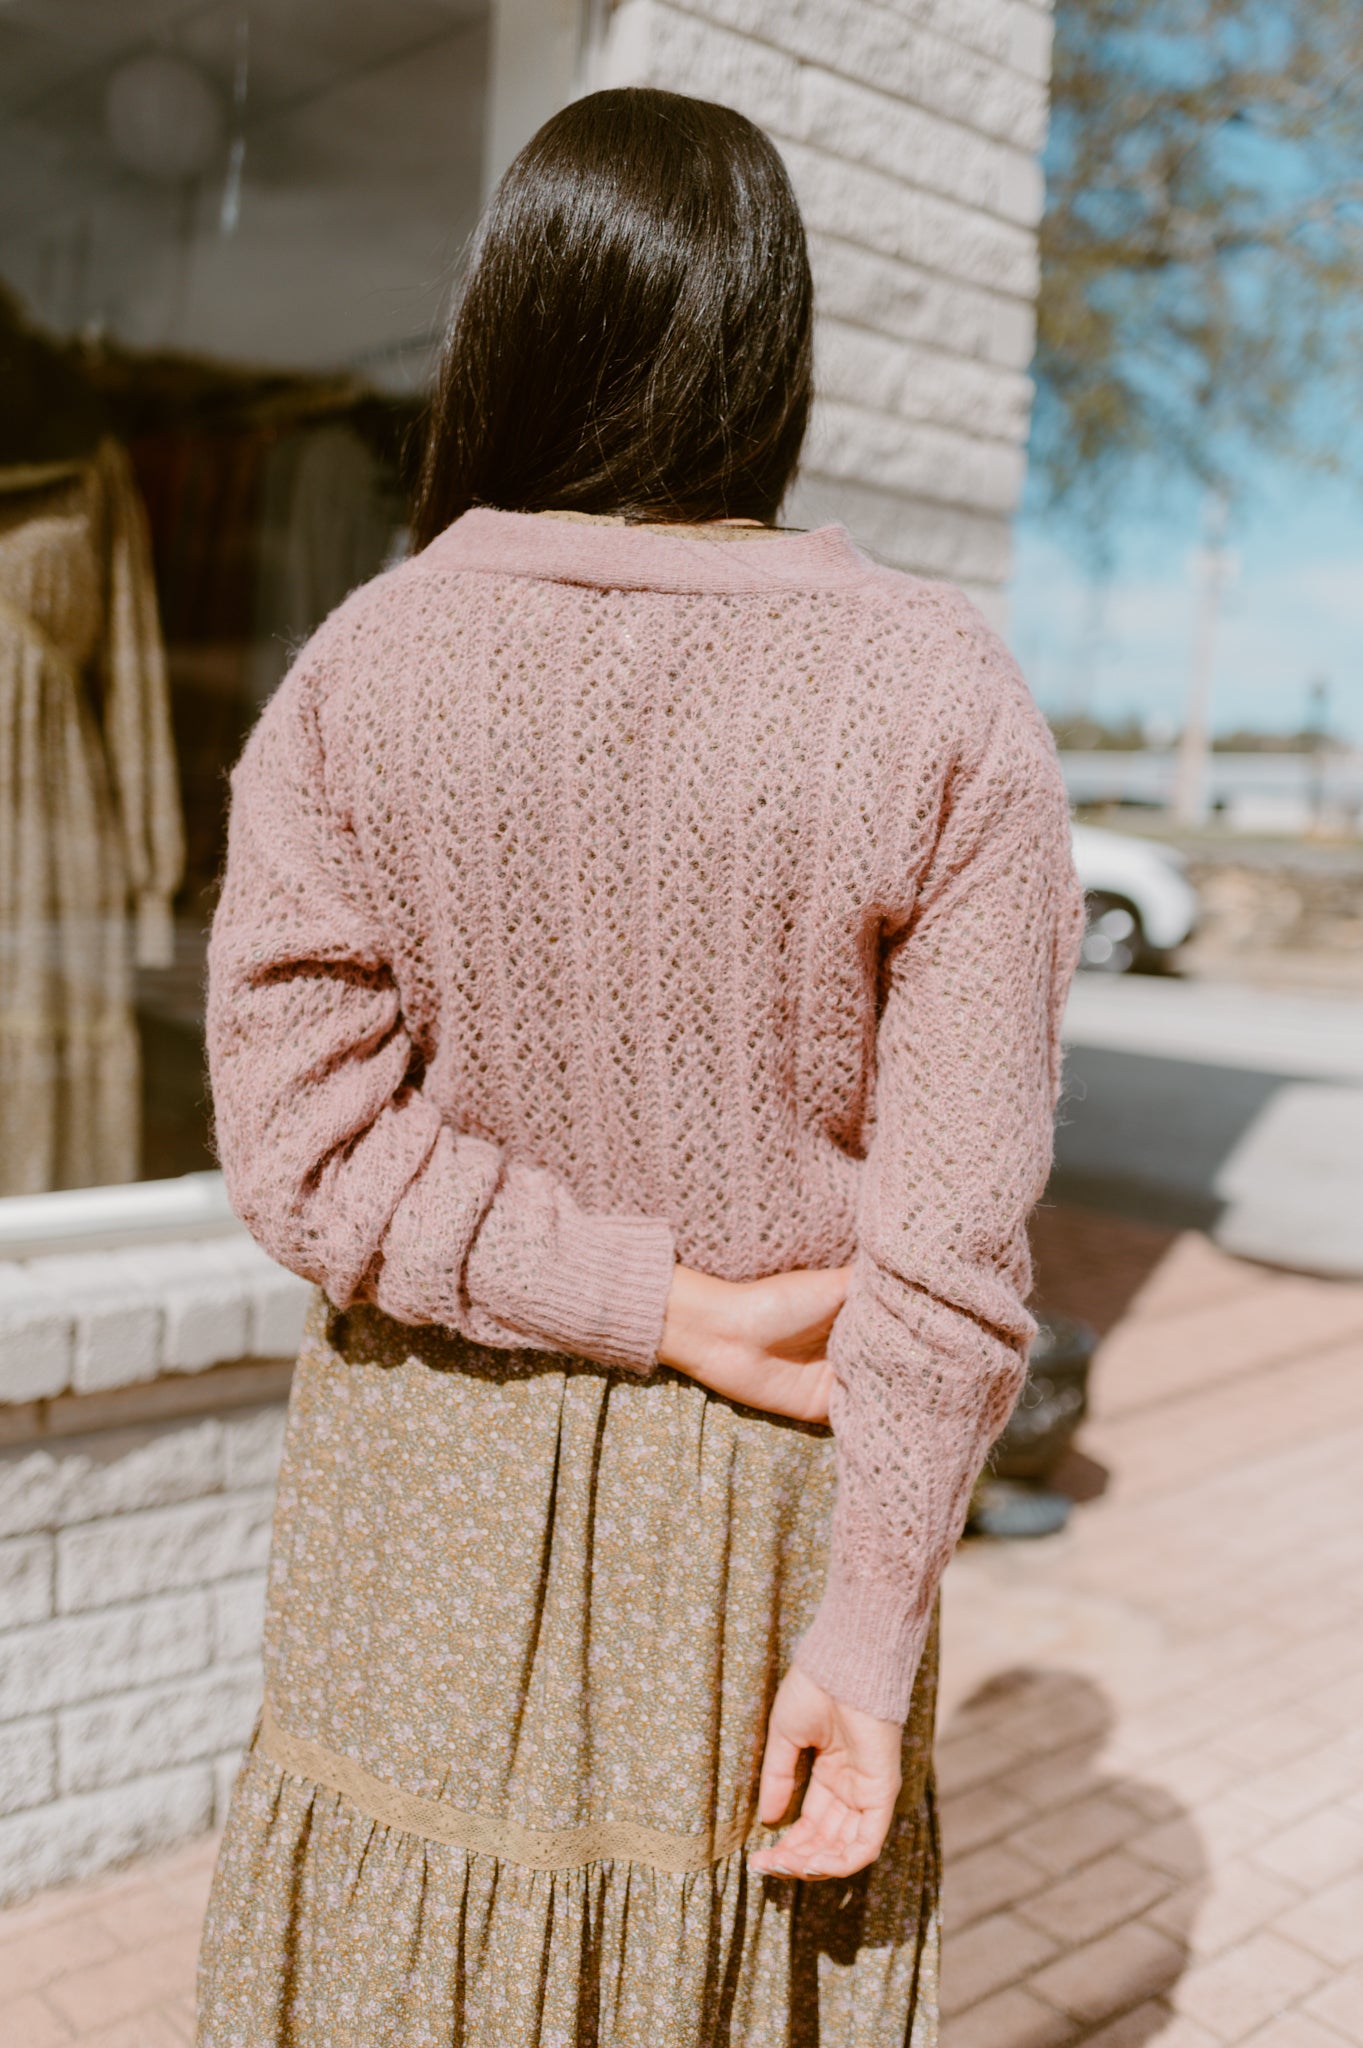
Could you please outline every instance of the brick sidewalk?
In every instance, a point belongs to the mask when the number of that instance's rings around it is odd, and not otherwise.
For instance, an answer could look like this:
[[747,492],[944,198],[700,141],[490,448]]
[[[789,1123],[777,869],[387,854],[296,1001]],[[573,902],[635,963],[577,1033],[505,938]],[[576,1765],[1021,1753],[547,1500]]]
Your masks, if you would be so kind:
[[[1066,1478],[1083,1503],[1063,1536],[1025,1545],[966,1544],[948,1574],[939,1768],[948,1854],[944,2048],[1219,2048],[1343,2048],[1363,2035],[1363,1289],[1277,1275],[1227,1259],[1203,1241],[1057,1209],[1040,1217],[1036,1239],[1043,1297],[1108,1329],[1095,1382],[1095,1414]],[[4,2048],[161,2048],[191,2040],[194,1951],[214,1845],[207,1842],[0,1914],[0,2041]]]

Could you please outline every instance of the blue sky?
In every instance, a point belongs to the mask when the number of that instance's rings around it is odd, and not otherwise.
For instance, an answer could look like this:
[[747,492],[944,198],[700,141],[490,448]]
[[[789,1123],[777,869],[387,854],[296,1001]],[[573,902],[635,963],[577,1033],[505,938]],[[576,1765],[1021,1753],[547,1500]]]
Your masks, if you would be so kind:
[[[1234,571],[1222,607],[1212,716],[1214,728],[1293,729],[1307,721],[1309,685],[1316,676],[1329,679],[1330,729],[1363,746],[1363,475],[1348,483],[1264,465],[1258,468],[1227,534]],[[1108,720],[1134,715],[1177,727],[1186,688],[1201,534],[1199,501],[1191,491],[1171,487],[1163,504],[1142,506],[1113,526],[1114,569],[1103,608],[1096,662],[1086,660],[1095,613],[1082,556],[1062,522],[1028,502],[1017,524],[1008,636],[1037,697],[1048,711],[1065,712],[1088,690],[1087,710]]]

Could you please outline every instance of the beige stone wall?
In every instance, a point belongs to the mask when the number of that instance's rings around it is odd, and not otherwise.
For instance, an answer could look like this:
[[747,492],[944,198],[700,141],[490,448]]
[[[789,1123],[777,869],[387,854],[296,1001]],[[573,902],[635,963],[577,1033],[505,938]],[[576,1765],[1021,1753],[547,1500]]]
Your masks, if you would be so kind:
[[818,409],[792,517],[800,524],[839,519],[888,562],[961,582],[998,618],[1009,565],[1009,532],[1024,475],[1042,185],[1038,159],[1047,119],[1051,19],[1048,7],[1020,0],[623,0],[589,64],[586,83],[651,83],[715,98],[742,108],[775,136],[789,165],[810,230],[818,300]]

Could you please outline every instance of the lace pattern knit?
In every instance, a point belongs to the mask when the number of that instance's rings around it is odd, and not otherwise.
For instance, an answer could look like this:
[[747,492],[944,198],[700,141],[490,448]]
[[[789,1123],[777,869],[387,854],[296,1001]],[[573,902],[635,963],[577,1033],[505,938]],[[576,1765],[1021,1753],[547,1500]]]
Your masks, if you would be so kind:
[[208,1034],[220,1153],[233,1203],[263,1246],[342,1306],[368,1300],[402,1322],[446,1324],[478,1344],[552,1350],[650,1371],[675,1258],[731,1280],[853,1259],[854,1281],[833,1330],[839,1482],[829,1589],[797,1658],[830,1691],[878,1715],[903,1718],[935,1593],[979,1468],[1016,1395],[1032,1330],[1025,1221],[1049,1170],[1060,1017],[1082,922],[1060,775],[1051,740],[1006,649],[963,594],[873,565],[838,528],[736,541],[479,510],[348,600],[317,633],[264,713],[235,772],[227,875],[211,941]]

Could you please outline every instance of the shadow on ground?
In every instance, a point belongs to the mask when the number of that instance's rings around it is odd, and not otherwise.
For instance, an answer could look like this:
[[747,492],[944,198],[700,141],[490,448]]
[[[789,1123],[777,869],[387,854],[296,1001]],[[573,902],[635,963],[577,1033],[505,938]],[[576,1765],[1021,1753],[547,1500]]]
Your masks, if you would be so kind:
[[[1163,1788],[1104,1769],[1101,1760],[1115,1720],[1113,1705],[1098,1683],[1073,1671],[1018,1666],[994,1675],[961,1703],[938,1735],[944,1787],[945,1876],[944,2011],[959,2015],[969,2038],[968,2006],[991,1994],[989,1950],[1004,1947],[1003,1913],[1059,1945],[1024,1981],[1027,1988],[1081,2027],[1074,2048],[1122,2017],[1121,2048],[1143,2048],[1169,2026],[1166,2000],[1189,1965],[1192,1925],[1208,1889],[1207,1850],[1187,1808]],[[952,1748],[957,1744],[1018,1758],[987,1781],[997,1810],[1018,1816],[1002,1837],[983,1844],[953,1823]],[[960,1811],[980,1810],[982,1786],[974,1783],[960,1794]],[[1011,1898],[988,1892],[990,1884],[1007,1883]],[[1012,2048],[1002,2036],[990,2048]]]

